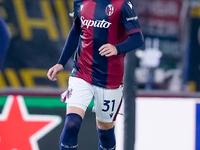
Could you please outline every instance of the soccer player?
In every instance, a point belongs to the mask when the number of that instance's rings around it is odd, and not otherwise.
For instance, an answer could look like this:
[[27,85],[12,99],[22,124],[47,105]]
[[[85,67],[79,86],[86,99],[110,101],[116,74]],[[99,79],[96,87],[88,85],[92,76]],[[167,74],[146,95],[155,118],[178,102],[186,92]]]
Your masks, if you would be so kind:
[[124,57],[126,53],[142,46],[143,44],[143,37],[138,20],[138,18],[134,10],[134,7],[131,1],[123,0],[74,0],[74,22],[65,44],[63,51],[57,64],[50,68],[47,74],[48,78],[53,81],[57,80],[57,74],[63,70],[66,63],[75,51],[74,63],[72,71],[70,75],[68,89],[62,95],[61,100],[67,103],[67,113],[63,130],[60,137],[60,150],[77,150],[78,143],[77,140],[78,133],[87,108],[91,100],[94,99],[94,110],[96,114],[96,121],[99,140],[98,150],[115,150],[116,144],[114,130],[114,123],[122,101],[124,64]]
[[0,71],[2,68],[4,59],[6,55],[6,53],[10,40],[10,35],[7,27],[5,22],[1,16],[0,17]]

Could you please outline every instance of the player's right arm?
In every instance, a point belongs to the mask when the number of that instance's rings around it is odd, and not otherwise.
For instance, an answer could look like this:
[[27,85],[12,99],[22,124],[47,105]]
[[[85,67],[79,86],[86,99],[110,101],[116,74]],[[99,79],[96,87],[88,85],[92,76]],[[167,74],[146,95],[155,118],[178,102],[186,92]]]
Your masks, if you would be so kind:
[[56,81],[57,79],[57,74],[63,70],[65,65],[69,59],[73,54],[76,51],[80,36],[81,32],[81,23],[80,19],[76,16],[74,18],[74,22],[72,27],[70,31],[64,47],[61,55],[57,64],[50,68],[47,74],[47,77],[52,81]]
[[76,50],[78,45],[79,40],[81,32],[82,32],[81,29],[81,21],[79,17],[74,14],[75,15],[73,24],[71,29],[68,35],[68,38],[67,39],[61,55],[59,59],[58,64],[64,65],[63,66],[63,68],[69,59],[73,54]]
[[8,29],[6,25],[6,23],[2,17],[0,15],[0,71],[2,66],[3,66],[3,61],[5,57],[7,49],[9,45],[10,41],[10,34]]

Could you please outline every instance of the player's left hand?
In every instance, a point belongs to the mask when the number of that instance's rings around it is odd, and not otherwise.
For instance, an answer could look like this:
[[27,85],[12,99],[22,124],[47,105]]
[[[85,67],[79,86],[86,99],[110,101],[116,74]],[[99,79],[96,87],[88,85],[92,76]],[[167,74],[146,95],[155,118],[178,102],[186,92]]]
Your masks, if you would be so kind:
[[111,57],[109,56],[117,55],[118,52],[117,51],[116,47],[114,45],[110,44],[106,44],[102,45],[99,49],[99,54],[102,56]]

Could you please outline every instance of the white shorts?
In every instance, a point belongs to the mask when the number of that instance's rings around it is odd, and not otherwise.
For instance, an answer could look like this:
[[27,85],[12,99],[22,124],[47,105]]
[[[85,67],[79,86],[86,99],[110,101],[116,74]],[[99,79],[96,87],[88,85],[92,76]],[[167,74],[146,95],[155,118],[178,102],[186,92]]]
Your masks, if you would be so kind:
[[86,111],[86,110],[92,99],[94,99],[94,110],[96,114],[96,117],[99,121],[107,123],[114,121],[115,121],[117,114],[119,111],[122,101],[122,95],[123,87],[121,86],[117,89],[108,89],[99,87],[88,83],[82,79],[74,77],[70,77],[68,84],[69,82],[68,88],[65,92],[61,94],[61,101],[67,103],[67,107],[72,106],[80,108]]

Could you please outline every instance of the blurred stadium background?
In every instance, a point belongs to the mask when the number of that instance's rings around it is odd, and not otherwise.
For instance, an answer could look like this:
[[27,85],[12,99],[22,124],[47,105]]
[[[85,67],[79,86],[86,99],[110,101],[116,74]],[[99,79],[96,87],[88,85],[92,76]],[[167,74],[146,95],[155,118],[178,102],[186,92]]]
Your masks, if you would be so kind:
[[[136,125],[135,136],[135,150],[200,150],[200,74],[200,0],[133,0],[145,38],[145,45],[134,52],[132,68],[134,73],[130,71],[129,76],[135,79],[133,88],[136,93],[136,121],[133,129]],[[0,14],[6,22],[11,34],[11,42],[7,52],[3,68],[0,72],[0,150],[57,150],[58,146],[59,136],[64,123],[65,111],[65,105],[59,101],[59,96],[67,87],[67,81],[72,65],[72,58],[67,64],[64,72],[60,73],[56,82],[49,81],[46,76],[47,70],[57,62],[63,47],[72,23],[72,19],[69,15],[73,10],[73,0],[0,0]],[[90,111],[94,103],[91,102],[81,129],[79,139],[79,150],[96,150],[97,141],[97,137],[95,125],[95,115]],[[125,142],[123,127],[124,116],[120,114],[116,123],[117,145],[117,150],[129,150],[122,147]],[[122,112],[126,112],[123,107]]]

